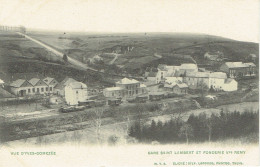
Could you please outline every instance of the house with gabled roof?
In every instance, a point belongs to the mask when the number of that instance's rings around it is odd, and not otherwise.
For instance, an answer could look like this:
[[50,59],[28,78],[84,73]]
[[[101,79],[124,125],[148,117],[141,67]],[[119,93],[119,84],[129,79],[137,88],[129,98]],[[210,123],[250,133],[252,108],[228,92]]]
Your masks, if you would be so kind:
[[77,105],[82,102],[82,103],[87,101],[88,99],[87,85],[83,83],[79,82],[70,82],[70,83],[66,85],[64,90],[65,96],[65,100],[68,105]]
[[54,88],[54,93],[61,96],[65,96],[65,87],[71,83],[74,82],[79,82],[77,81],[76,80],[72,78],[66,77],[63,81],[57,84]]
[[115,83],[116,85],[116,87],[112,87],[104,89],[103,93],[105,97],[135,97],[139,95],[147,93],[146,86],[147,85],[142,84],[138,81],[134,79],[123,78]]
[[55,79],[50,77],[47,77],[42,80],[48,85],[48,93],[53,93],[54,89],[54,88],[58,83],[59,82]]
[[231,78],[235,78],[239,77],[241,78],[245,77],[256,76],[256,65],[254,63],[250,62],[251,63],[235,62],[226,62],[220,66],[220,71],[224,72]]
[[173,89],[173,93],[178,94],[187,94],[188,92],[188,85],[184,83],[177,83],[177,84],[173,86],[172,91]]
[[13,81],[10,85],[10,89],[12,93],[18,96],[22,96],[21,97],[28,95],[33,94],[32,89],[33,91],[34,86],[29,82],[27,80],[20,79]]
[[33,84],[33,88],[31,93],[36,94],[45,94],[49,92],[48,86],[45,82],[38,78],[33,78],[28,81],[32,86]]
[[223,91],[237,91],[238,87],[238,84],[236,80],[231,78],[227,78],[226,80],[225,78],[225,81],[223,85]]

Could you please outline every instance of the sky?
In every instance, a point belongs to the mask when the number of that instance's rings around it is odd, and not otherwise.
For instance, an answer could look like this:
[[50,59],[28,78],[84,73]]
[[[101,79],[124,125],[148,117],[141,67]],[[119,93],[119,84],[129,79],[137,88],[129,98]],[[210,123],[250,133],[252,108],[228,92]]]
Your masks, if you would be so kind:
[[179,32],[202,33],[220,36],[243,41],[259,42],[259,0],[0,0],[0,25],[22,25],[27,28],[53,30],[85,32],[162,32]]

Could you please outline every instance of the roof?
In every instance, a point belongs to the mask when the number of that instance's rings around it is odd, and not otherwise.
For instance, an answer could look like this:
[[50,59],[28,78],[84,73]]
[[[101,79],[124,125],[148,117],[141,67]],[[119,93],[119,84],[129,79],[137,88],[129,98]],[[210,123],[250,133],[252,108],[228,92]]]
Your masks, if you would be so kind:
[[209,72],[187,72],[186,75],[188,77],[203,78],[208,78],[210,74]]
[[240,68],[244,67],[255,66],[255,64],[254,63],[250,63],[236,62],[226,62],[225,64],[230,68]]
[[163,71],[167,71],[166,66],[165,64],[159,64],[158,67],[159,70]]
[[140,87],[143,88],[148,87],[144,84],[140,84]]
[[134,79],[123,78],[123,79],[115,83],[122,84],[129,84],[138,83],[140,82]]
[[10,93],[6,90],[0,87],[0,98],[9,98],[16,97],[14,95]]
[[33,78],[28,81],[28,82],[32,84],[34,86],[38,83],[40,79],[36,78]]
[[195,64],[181,64],[180,69],[198,69],[197,65]]
[[225,84],[231,83],[234,79],[228,78],[226,79],[225,80]]
[[179,83],[175,85],[178,86],[180,88],[188,88],[188,85],[185,83]]
[[223,78],[223,79],[227,78],[227,77],[226,73],[220,72],[212,72],[211,74],[210,72],[210,77],[213,78]]
[[73,82],[78,82],[72,78],[70,78],[66,77],[64,80],[55,86],[56,89],[62,89],[67,85]]
[[21,87],[22,85],[26,80],[21,79],[17,79],[19,80],[13,81],[10,85],[10,86],[15,87]]
[[253,63],[249,62],[250,63],[243,63],[246,64],[248,66],[253,66],[253,67],[257,66]]
[[176,85],[175,81],[174,83],[169,83],[171,84],[168,83],[164,84],[164,87],[168,88],[172,88]]
[[74,89],[86,89],[87,87],[87,85],[81,82],[72,82],[67,85],[68,86],[69,86]]
[[107,91],[111,91],[122,90],[124,89],[121,87],[109,87],[104,89]]
[[48,85],[53,81],[51,80],[55,80],[53,79],[55,78],[47,77],[42,80]]

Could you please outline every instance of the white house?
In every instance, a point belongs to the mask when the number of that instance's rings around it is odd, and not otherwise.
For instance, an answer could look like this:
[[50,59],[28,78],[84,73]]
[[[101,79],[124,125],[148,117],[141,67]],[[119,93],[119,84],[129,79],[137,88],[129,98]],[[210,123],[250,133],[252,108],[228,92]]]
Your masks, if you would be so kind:
[[81,102],[86,102],[88,98],[87,87],[88,86],[83,83],[79,82],[72,82],[65,86],[64,94],[65,92],[65,100],[68,105],[78,105],[80,101]]
[[44,78],[43,80],[48,86],[47,94],[48,93],[53,93],[54,91],[54,87],[58,84],[57,80],[54,80],[56,79],[49,77]]
[[65,87],[68,85],[73,82],[78,82],[72,78],[66,77],[63,81],[57,84],[54,88],[54,93],[61,96],[65,96],[65,92],[63,91],[65,91]]
[[117,82],[116,83],[116,87],[114,87],[106,88],[103,92],[103,93],[105,97],[135,97],[139,95],[147,93],[146,86],[147,85],[142,84],[138,81],[134,79],[123,78]]
[[31,85],[28,81],[21,79],[17,79],[19,80],[14,81],[10,84],[10,88],[12,93],[18,96],[24,96],[30,94],[31,94],[31,93],[33,89],[34,88],[32,84]]
[[127,94],[127,90],[121,87],[108,87],[110,88],[105,88],[103,91],[104,96],[110,98],[114,97],[115,98],[120,98],[121,96],[121,98],[125,96]]
[[223,91],[237,91],[238,87],[238,84],[236,80],[230,78],[226,78],[228,79],[225,79],[225,81],[223,85]]
[[39,94],[43,94],[48,93],[49,89],[47,84],[43,81],[41,79],[35,78],[30,79],[28,82],[34,87],[30,90],[31,89],[28,89],[28,93],[31,94],[35,94],[35,93]]
[[226,73],[220,72],[213,72],[209,74],[209,83],[208,88],[211,88],[217,91],[222,90],[223,90],[223,88],[225,81],[227,78],[227,77]]

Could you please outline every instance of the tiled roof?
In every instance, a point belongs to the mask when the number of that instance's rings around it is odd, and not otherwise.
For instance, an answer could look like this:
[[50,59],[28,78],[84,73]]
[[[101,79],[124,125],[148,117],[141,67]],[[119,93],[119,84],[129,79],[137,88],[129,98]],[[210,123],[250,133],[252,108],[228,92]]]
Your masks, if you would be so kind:
[[14,87],[18,87],[16,88],[21,87],[21,85],[27,80],[19,79],[15,81],[13,81],[10,85],[10,86]]

